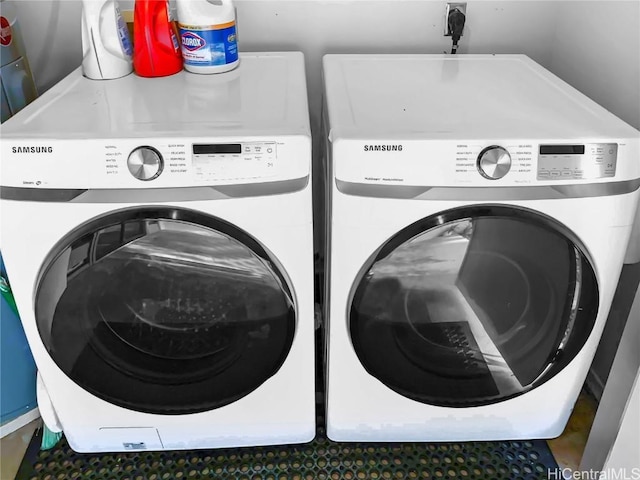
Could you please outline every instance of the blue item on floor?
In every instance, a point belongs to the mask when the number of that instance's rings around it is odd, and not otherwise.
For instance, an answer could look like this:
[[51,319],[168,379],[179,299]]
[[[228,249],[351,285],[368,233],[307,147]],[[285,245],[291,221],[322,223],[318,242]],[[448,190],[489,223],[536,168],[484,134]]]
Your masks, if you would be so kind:
[[62,437],[63,432],[52,432],[44,423],[43,425],[42,439],[41,443],[40,450],[49,450],[56,446]]
[[18,316],[8,284],[3,262],[0,253],[0,274],[5,282],[2,287],[2,293],[0,303],[0,420],[1,425],[15,419],[28,412],[37,406],[36,395],[36,367],[23,330],[21,322]]

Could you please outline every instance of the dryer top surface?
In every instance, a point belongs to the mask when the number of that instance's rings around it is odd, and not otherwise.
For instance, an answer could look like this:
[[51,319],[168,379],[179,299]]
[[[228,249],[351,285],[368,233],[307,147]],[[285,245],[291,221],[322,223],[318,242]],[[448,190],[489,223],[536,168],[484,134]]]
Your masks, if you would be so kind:
[[383,139],[403,138],[457,140],[508,138],[519,139],[566,139],[639,138],[639,132],[524,55],[326,55],[323,61],[326,96],[332,137]]
[[256,135],[310,135],[303,54],[296,52],[280,53],[242,53],[239,67],[232,71],[220,74],[200,75],[183,71],[172,76],[157,78],[141,78],[134,73],[115,80],[98,81],[84,78],[80,67],[2,125],[2,138],[53,138],[58,139],[172,137],[198,137]]

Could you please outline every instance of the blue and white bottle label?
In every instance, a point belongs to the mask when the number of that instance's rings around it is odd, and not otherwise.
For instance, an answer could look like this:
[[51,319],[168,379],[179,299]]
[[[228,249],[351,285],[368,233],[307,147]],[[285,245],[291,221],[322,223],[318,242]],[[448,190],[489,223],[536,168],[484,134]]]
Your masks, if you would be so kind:
[[183,58],[186,65],[197,66],[217,66],[224,65],[235,62],[238,58],[238,51],[236,39],[236,30],[235,21],[223,24],[203,27],[199,26],[179,25],[180,29],[180,40]]
[[117,26],[119,38],[121,45],[123,50],[127,56],[131,57],[133,53],[133,48],[127,27],[119,8],[117,4],[115,4],[115,10]]

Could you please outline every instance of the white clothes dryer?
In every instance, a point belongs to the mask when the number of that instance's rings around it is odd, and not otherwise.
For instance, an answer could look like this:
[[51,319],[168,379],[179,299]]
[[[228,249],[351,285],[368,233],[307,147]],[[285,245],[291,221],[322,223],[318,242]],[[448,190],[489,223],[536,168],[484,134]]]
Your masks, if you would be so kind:
[[638,200],[640,183],[640,133],[523,55],[329,55],[324,57],[325,125],[327,140],[328,193],[326,313],[328,320],[327,351],[327,434],[338,441],[449,441],[551,438],[562,433],[594,356],[618,280]]
[[63,430],[71,447],[78,452],[187,449],[307,442],[315,436],[313,252],[311,193],[311,144],[303,55],[297,52],[244,54],[238,70],[215,76],[180,73],[170,77],[147,79],[133,75],[110,81],[86,80],[78,69],[2,126],[2,251],[24,328],[41,377],[38,399],[47,424]]

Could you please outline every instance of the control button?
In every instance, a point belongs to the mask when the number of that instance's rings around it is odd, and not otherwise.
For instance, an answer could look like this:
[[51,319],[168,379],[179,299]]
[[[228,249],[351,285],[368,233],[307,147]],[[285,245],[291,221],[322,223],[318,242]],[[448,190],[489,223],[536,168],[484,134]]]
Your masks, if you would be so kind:
[[550,172],[547,170],[540,170],[538,173],[538,177],[549,177]]
[[500,179],[508,173],[511,167],[511,159],[510,155],[506,149],[502,147],[494,145],[483,149],[478,156],[477,163],[477,168],[480,174],[487,179],[496,180]]
[[270,147],[268,148],[267,149],[267,153],[272,153],[273,151],[274,150]]
[[133,150],[129,155],[127,161],[127,165],[130,172],[136,179],[144,181],[149,181],[158,177],[162,172],[164,165],[163,158],[159,151],[152,147],[148,146],[142,146]]
[[566,176],[572,176],[573,172],[566,170],[562,172],[562,176],[568,177]]
[[550,173],[552,177],[559,177],[561,175],[559,171],[551,171]]

